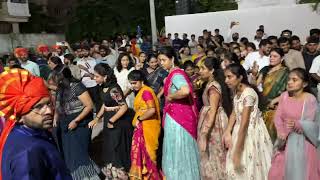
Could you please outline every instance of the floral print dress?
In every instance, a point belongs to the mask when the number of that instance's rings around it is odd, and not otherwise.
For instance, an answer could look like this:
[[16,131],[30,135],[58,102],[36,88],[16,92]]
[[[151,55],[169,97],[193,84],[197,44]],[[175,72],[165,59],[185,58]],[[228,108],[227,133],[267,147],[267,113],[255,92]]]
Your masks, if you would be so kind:
[[[200,162],[201,170],[201,176],[202,180],[226,180],[226,173],[225,169],[226,161],[226,150],[222,143],[222,136],[224,131],[227,126],[228,118],[222,106],[222,102],[220,100],[218,109],[216,113],[216,117],[214,125],[210,124],[210,120],[208,118],[208,113],[211,108],[209,101],[211,94],[215,92],[219,93],[221,97],[221,88],[218,82],[214,81],[210,83],[208,83],[203,93],[202,98],[204,105],[200,112],[200,116],[198,124],[198,145],[200,143],[199,139],[202,136],[207,136],[208,140],[205,152],[200,152],[200,156],[201,158]],[[210,126],[209,133],[204,132],[204,129],[209,128]]]
[[[234,180],[268,180],[268,172],[271,165],[272,147],[272,143],[260,111],[258,107],[258,96],[256,92],[251,88],[246,88],[240,96],[235,95],[234,100],[234,109],[236,120],[232,133],[232,148],[228,150],[226,162],[227,179]],[[253,109],[250,115],[249,123],[246,136],[242,154],[241,159],[242,172],[235,171],[232,159],[235,149],[236,145],[241,122],[242,118],[242,112],[244,107],[253,106]]]

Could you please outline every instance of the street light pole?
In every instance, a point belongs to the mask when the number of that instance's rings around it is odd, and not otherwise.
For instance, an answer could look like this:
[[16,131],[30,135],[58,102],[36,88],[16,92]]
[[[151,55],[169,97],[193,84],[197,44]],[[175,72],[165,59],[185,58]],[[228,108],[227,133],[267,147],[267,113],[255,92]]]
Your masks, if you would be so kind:
[[150,10],[151,27],[152,33],[152,43],[154,47],[157,42],[157,29],[156,25],[155,10],[154,0],[149,0]]

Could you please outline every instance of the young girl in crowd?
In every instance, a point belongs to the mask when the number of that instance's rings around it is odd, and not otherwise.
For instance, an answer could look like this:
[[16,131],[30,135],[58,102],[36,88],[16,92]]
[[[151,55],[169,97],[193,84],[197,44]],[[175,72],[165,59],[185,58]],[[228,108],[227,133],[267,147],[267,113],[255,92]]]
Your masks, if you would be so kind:
[[128,81],[127,77],[129,73],[133,70],[134,70],[134,65],[133,61],[128,54],[123,53],[119,55],[116,67],[114,69],[114,74],[117,80],[117,82],[121,88],[123,92],[125,97],[126,97],[126,101],[129,108],[133,108],[134,95],[131,90],[129,81]]
[[211,58],[207,58],[204,63],[200,68],[200,74],[201,78],[206,84],[205,88],[203,92],[202,99],[204,105],[200,112],[200,116],[198,124],[198,144],[200,153],[201,163],[201,179],[206,180],[217,179],[221,180],[226,179],[226,172],[225,168],[226,162],[226,151],[222,142],[222,137],[223,133],[227,126],[228,121],[228,117],[224,109],[227,109],[228,113],[232,109],[230,94],[226,91],[222,91],[222,86],[225,86],[223,79],[216,77],[220,75],[217,73],[219,69],[219,62],[216,60]]
[[275,116],[274,121],[277,131],[277,141],[276,139],[272,165],[269,174],[269,180],[313,180],[320,179],[320,157],[317,148],[319,148],[319,126],[320,124],[317,100],[310,92],[308,83],[309,79],[308,74],[304,69],[298,68],[292,70],[289,75],[289,79],[287,85],[287,91],[281,94],[279,104]]
[[265,180],[267,179],[268,173],[271,163],[272,143],[258,107],[259,100],[258,95],[254,89],[250,87],[245,69],[241,65],[235,64],[231,64],[226,68],[225,73],[226,80],[225,81],[229,88],[234,90],[233,111],[229,119],[228,125],[223,138],[225,145],[228,149],[226,163],[227,179],[242,180],[254,179]]
[[162,175],[157,167],[157,150],[159,146],[159,139],[161,128],[160,106],[157,97],[152,89],[145,84],[146,83],[143,71],[135,70],[129,73],[128,78],[132,86],[133,90],[137,93],[135,98],[134,105],[135,115],[132,124],[135,128],[132,141],[131,156],[131,160],[130,179],[145,179],[160,180],[162,179]]
[[102,117],[104,119],[103,136],[103,151],[104,167],[102,170],[106,177],[110,179],[126,179],[128,178],[127,174],[130,168],[130,153],[132,138],[133,131],[131,123],[132,117],[129,111],[122,91],[120,87],[117,83],[117,80],[112,69],[106,64],[97,64],[94,69],[94,74],[95,80],[101,87],[101,89],[103,104],[95,119],[90,122],[89,125],[90,128],[94,127]]

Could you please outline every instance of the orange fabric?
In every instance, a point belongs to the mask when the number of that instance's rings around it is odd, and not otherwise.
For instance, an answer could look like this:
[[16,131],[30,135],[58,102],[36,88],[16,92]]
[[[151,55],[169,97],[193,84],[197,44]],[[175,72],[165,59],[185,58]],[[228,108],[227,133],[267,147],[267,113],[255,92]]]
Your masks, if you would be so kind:
[[49,97],[49,92],[45,84],[43,79],[32,75],[31,73],[25,70],[17,69],[11,69],[0,74],[0,116],[4,117],[6,121],[4,129],[1,133],[0,140],[0,180],[2,180],[1,172],[1,168],[2,152],[4,146],[7,138],[9,134],[13,128],[16,122],[16,117],[23,115],[29,112],[34,105],[44,97]]
[[[157,151],[159,144],[158,140],[160,135],[161,128],[160,107],[157,97],[154,92],[150,87],[144,85],[139,91],[136,96],[134,102],[134,109],[136,113],[134,117],[132,123],[135,127],[137,120],[138,116],[142,116],[145,112],[147,110],[151,108],[156,108],[156,113],[151,117],[147,120],[142,121],[138,126],[141,126],[143,136],[144,146],[149,157],[153,164],[157,164]],[[148,180],[149,175],[155,175],[155,170],[148,168],[146,162],[138,162],[138,159],[134,157],[131,157],[131,166],[129,174],[131,179],[143,179],[147,178]],[[133,137],[131,154],[133,155],[137,153],[139,144]],[[145,90],[148,94],[148,97],[143,97]],[[139,164],[143,164],[143,167],[138,166]],[[136,131],[140,127],[136,127]]]
[[56,45],[54,45],[53,47],[52,45],[52,49],[56,50],[60,48],[60,46]]
[[39,45],[37,48],[37,52],[40,53],[49,52],[49,47],[48,46],[43,44],[44,45]]
[[23,55],[27,55],[28,54],[28,50],[25,48],[15,48],[14,53],[15,57],[18,57],[16,58],[23,56]]

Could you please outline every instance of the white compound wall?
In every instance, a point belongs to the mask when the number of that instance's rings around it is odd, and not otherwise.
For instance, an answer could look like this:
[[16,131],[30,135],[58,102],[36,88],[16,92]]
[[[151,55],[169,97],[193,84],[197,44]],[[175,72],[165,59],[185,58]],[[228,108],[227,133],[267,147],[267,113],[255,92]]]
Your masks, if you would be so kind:
[[194,14],[174,16],[169,16],[165,17],[166,33],[173,33],[178,32],[181,38],[182,33],[187,33],[190,39],[190,34],[194,34],[197,36],[202,35],[202,30],[206,29],[213,32],[216,28],[220,29],[220,33],[226,38],[226,34],[229,28],[231,21],[236,21],[241,24],[233,27],[233,32],[239,32],[241,38],[244,36],[252,40],[259,25],[264,25],[266,35],[275,35],[279,36],[281,31],[285,29],[289,29],[292,30],[294,35],[298,35],[303,43],[309,34],[309,30],[313,28],[320,28],[320,14],[312,10],[311,4],[305,4],[297,5],[293,4],[288,6],[270,6],[237,10],[217,12]]

